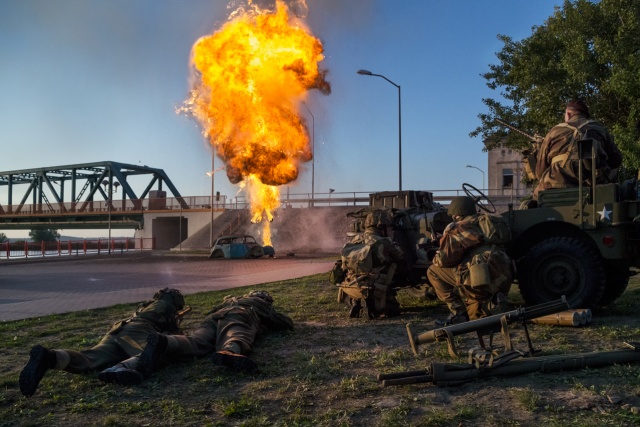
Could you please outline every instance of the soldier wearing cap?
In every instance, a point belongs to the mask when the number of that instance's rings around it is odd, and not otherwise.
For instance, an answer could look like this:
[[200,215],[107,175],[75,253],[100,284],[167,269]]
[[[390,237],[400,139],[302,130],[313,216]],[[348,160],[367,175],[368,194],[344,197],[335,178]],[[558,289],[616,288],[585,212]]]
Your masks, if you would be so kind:
[[222,303],[212,308],[203,321],[189,336],[183,335],[150,334],[144,350],[131,365],[131,368],[119,369],[117,373],[102,373],[100,379],[104,381],[126,385],[139,383],[144,378],[148,378],[159,365],[160,359],[173,358],[193,358],[205,356],[213,352],[212,361],[214,365],[225,366],[232,370],[253,373],[258,370],[257,364],[247,356],[252,350],[256,337],[268,331],[285,330],[293,330],[294,324],[290,317],[274,310],[272,297],[267,291],[253,291],[248,294],[240,297],[226,296]]
[[[449,325],[485,317],[492,314],[493,307],[505,303],[512,279],[511,261],[501,246],[487,242],[481,229],[474,199],[465,195],[453,198],[448,208],[448,213],[454,220],[446,227],[440,240],[440,245],[431,265],[427,271],[427,276],[439,299],[446,303],[451,313],[446,319],[435,321],[440,325]],[[477,280],[470,272],[473,266],[486,265],[486,277],[482,280]]]
[[[618,170],[622,162],[622,154],[614,142],[613,137],[601,123],[590,119],[589,107],[583,100],[572,100],[566,105],[564,122],[553,127],[544,138],[538,153],[535,174],[539,184],[534,191],[533,197],[536,201],[541,190],[575,187],[579,185],[579,170],[578,140],[592,139],[595,145],[596,155],[596,184],[605,184],[617,181]],[[592,175],[591,168],[591,161],[583,161],[583,179],[586,184],[590,184]]]
[[[22,394],[26,396],[32,396],[35,392],[46,371],[50,369],[62,370],[73,373],[82,374],[110,367],[140,353],[144,347],[149,334],[163,332],[172,334],[180,333],[178,312],[184,307],[185,301],[180,291],[176,289],[164,288],[155,293],[152,300],[140,304],[134,314],[128,318],[115,323],[110,330],[97,345],[89,349],[80,351],[56,349],[49,349],[41,345],[34,346],[30,352],[30,359],[21,372],[19,379],[19,384]],[[129,369],[136,367],[128,365]]]

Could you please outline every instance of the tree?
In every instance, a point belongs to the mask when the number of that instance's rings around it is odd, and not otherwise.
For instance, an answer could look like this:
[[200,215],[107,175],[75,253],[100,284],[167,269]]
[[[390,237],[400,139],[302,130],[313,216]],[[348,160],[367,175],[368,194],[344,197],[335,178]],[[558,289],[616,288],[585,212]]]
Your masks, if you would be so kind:
[[497,55],[500,64],[489,66],[490,71],[483,74],[489,88],[500,91],[501,101],[489,98],[482,99],[490,112],[478,115],[482,123],[470,136],[482,136],[488,150],[502,144],[517,149],[527,148],[529,142],[525,137],[509,131],[494,121],[497,117],[526,131],[543,135],[553,126],[562,121],[565,105],[570,99],[583,98],[590,107],[592,117],[607,126],[624,156],[624,166],[627,171],[636,171],[640,166],[640,2],[633,0],[602,0],[596,3],[585,0],[566,1],[542,25],[533,27],[531,36],[521,41],[515,41],[504,35],[497,36],[505,45]]
[[0,243],[5,243],[9,240],[8,239],[5,233],[0,233]]
[[57,241],[61,235],[56,230],[50,229],[34,229],[29,232],[29,236],[33,242],[37,242],[46,241],[46,242]]

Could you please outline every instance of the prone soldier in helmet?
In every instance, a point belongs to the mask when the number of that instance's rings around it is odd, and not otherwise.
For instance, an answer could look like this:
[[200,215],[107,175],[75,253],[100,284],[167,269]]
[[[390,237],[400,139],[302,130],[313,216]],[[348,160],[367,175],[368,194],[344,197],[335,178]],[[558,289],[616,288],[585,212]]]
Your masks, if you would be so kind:
[[119,383],[125,385],[139,383],[145,378],[150,377],[153,371],[158,367],[161,360],[180,358],[191,358],[202,357],[213,352],[212,361],[214,365],[225,366],[233,370],[250,373],[258,371],[258,365],[247,356],[252,350],[256,338],[267,331],[292,330],[294,325],[290,317],[274,310],[272,297],[267,291],[253,291],[248,294],[240,297],[226,296],[222,303],[212,308],[204,319],[190,335],[171,335],[154,333],[149,335],[143,352],[133,360],[129,368],[119,370],[118,374],[109,375],[99,379],[108,382]]
[[346,270],[346,275],[343,282],[339,283],[339,299],[348,304],[350,317],[359,317],[362,310],[366,308],[367,314],[369,318],[398,315],[401,311],[396,296],[396,292],[392,285],[393,278],[397,271],[406,269],[405,256],[401,248],[392,241],[392,231],[393,219],[391,213],[384,209],[377,209],[367,214],[364,223],[365,230],[363,234],[357,236],[342,248],[342,268]]
[[427,276],[439,299],[446,303],[451,313],[445,320],[435,322],[441,325],[447,325],[485,317],[491,314],[493,304],[502,303],[509,289],[512,279],[511,261],[500,245],[488,241],[480,226],[475,200],[470,197],[460,196],[452,199],[447,212],[454,220],[446,227],[440,240],[440,245],[431,265],[427,271]]
[[[19,384],[22,394],[26,396],[32,396],[35,392],[46,371],[50,369],[62,370],[73,373],[82,374],[111,367],[140,353],[144,347],[149,334],[163,332],[173,334],[180,333],[179,325],[180,319],[179,312],[183,309],[185,302],[181,292],[176,289],[164,288],[155,293],[152,300],[140,304],[132,316],[115,323],[109,331],[96,346],[86,350],[77,351],[73,350],[49,349],[41,345],[34,346],[30,352],[30,359],[21,372],[19,379]],[[136,368],[129,363],[127,368]]]

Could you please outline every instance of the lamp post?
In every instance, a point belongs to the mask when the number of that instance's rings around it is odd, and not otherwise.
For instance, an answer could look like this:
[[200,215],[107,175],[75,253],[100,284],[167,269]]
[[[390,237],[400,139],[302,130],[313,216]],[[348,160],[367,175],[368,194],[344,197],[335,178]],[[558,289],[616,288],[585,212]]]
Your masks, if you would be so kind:
[[386,77],[379,74],[375,74],[370,71],[361,69],[356,72],[361,75],[374,76],[380,77],[384,79],[393,85],[398,88],[398,119],[399,145],[398,143],[399,151],[399,187],[399,191],[402,191],[402,161],[401,128],[401,87]]
[[210,243],[209,247],[213,249],[213,238],[214,216],[214,187],[215,165],[215,148],[216,147],[212,146],[211,171],[205,174],[211,178],[211,183],[210,216]]
[[315,158],[315,118],[314,116],[304,101],[303,104],[311,116],[312,118],[312,167],[311,200],[311,206],[314,207],[314,178],[315,174],[314,170]]
[[475,166],[470,165],[466,165],[467,168],[473,168],[479,170],[482,174],[483,189],[481,190],[485,191],[485,172],[481,169]]
[[[111,255],[111,216],[112,194],[117,191],[117,189],[120,183],[116,181],[110,186],[110,180],[102,180],[102,185],[105,187],[105,191],[108,191],[107,205],[108,209],[108,254]],[[112,186],[116,187],[113,190]],[[107,185],[109,187],[107,190]]]

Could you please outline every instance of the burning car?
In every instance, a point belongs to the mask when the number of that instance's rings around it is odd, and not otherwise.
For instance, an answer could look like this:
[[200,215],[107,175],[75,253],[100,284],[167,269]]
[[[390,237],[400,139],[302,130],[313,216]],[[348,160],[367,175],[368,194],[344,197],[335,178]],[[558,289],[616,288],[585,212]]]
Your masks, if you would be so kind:
[[209,255],[209,259],[217,258],[234,259],[257,258],[265,256],[274,257],[275,251],[273,247],[268,245],[263,246],[258,243],[255,238],[249,235],[226,235],[218,238],[215,243]]

